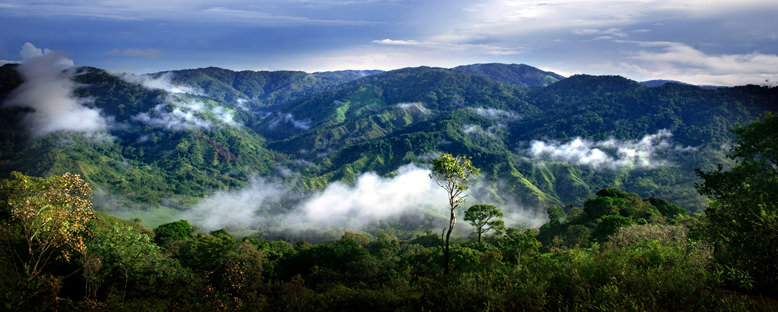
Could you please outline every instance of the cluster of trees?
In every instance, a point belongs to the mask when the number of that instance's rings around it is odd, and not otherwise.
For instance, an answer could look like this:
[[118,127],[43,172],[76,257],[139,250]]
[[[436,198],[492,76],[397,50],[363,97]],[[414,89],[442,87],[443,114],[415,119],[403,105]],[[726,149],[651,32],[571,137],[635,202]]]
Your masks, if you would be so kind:
[[[734,130],[739,139],[730,155],[735,162],[732,167],[698,172],[703,181],[697,188],[714,200],[706,215],[692,217],[683,209],[662,199],[644,198],[616,189],[603,189],[579,207],[550,207],[548,224],[536,229],[504,228],[499,208],[477,204],[466,210],[465,219],[477,228],[474,240],[449,240],[456,221],[454,213],[443,233],[429,233],[404,241],[387,234],[376,236],[346,232],[340,240],[316,245],[305,242],[270,241],[255,237],[235,238],[223,230],[201,233],[185,220],[164,224],[153,230],[91,210],[91,189],[77,174],[38,178],[15,173],[11,179],[0,181],[0,264],[0,309],[7,310],[261,310],[375,310],[379,311],[420,310],[469,311],[480,310],[767,310],[775,307],[778,292],[776,230],[778,226],[778,167],[776,161],[778,114],[768,114],[762,119]],[[433,162],[433,177],[448,191],[450,211],[459,210],[470,178],[479,171],[465,158],[443,154]]]

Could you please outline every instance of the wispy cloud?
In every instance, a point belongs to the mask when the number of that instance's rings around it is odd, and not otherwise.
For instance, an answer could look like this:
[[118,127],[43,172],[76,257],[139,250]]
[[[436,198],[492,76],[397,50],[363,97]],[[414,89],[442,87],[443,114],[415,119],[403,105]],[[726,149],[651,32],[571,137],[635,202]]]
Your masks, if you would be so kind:
[[232,111],[222,106],[212,104],[209,105],[195,98],[179,94],[170,94],[165,98],[164,102],[157,105],[149,112],[142,112],[132,117],[133,120],[144,123],[150,126],[180,131],[195,128],[204,128],[209,129],[215,125],[211,121],[218,121],[216,125],[234,127],[239,125],[234,119]]
[[117,74],[117,76],[128,82],[139,84],[149,89],[156,89],[163,90],[169,93],[176,94],[187,94],[202,95],[202,92],[190,86],[178,84],[174,84],[172,81],[173,75],[170,71],[166,73],[154,75],[140,75],[125,73]]
[[624,32],[619,28],[598,29],[592,28],[583,28],[581,29],[574,29],[572,32],[577,35],[586,36],[597,36],[594,40],[601,39],[611,39],[615,37],[622,38],[628,37],[628,34]]
[[170,104],[165,103],[156,105],[152,111],[148,112],[142,112],[132,117],[133,120],[144,123],[152,127],[163,128],[173,130],[187,130],[193,128],[209,128],[212,126],[210,122],[204,120],[196,115],[196,111],[179,107],[176,107]]
[[526,153],[532,158],[540,160],[547,160],[591,167],[595,169],[608,169],[612,170],[627,169],[650,169],[671,165],[670,160],[660,158],[658,154],[663,151],[686,152],[694,151],[695,148],[676,145],[671,142],[672,133],[668,130],[663,129],[654,134],[646,135],[639,140],[621,140],[611,139],[603,141],[594,141],[578,137],[566,143],[554,142],[546,142],[537,140],[531,141],[531,146]]
[[294,115],[290,113],[279,113],[281,112],[269,115],[265,118],[271,118],[268,124],[269,128],[273,129],[283,124],[288,124],[295,128],[306,130],[311,127],[312,121],[310,120],[299,120],[295,119]]
[[374,40],[373,42],[377,44],[386,45],[390,45],[409,46],[414,46],[421,45],[422,43],[412,40],[395,40],[387,38],[380,40]]
[[698,84],[723,85],[729,85],[750,83],[763,84],[767,81],[778,82],[778,55],[772,54],[764,54],[756,52],[743,54],[724,54],[710,55],[686,44],[677,42],[651,42],[629,41],[616,41],[625,44],[634,44],[644,49],[636,52],[630,57],[634,63],[625,62],[634,68],[630,70],[639,71],[653,78],[672,77],[681,81]]
[[429,111],[424,105],[422,102],[405,102],[401,103],[395,104],[398,108],[405,110],[409,110],[416,111],[420,113],[425,114],[429,113]]
[[499,109],[493,108],[475,107],[477,108],[469,108],[477,114],[488,119],[493,120],[514,120],[520,117],[515,113]]
[[292,8],[277,4],[261,5],[247,5],[243,2],[237,1],[211,1],[205,0],[183,1],[168,1],[163,3],[148,0],[126,1],[121,0],[96,3],[89,1],[56,1],[34,2],[19,0],[8,0],[4,7],[12,14],[30,16],[65,16],[88,17],[111,20],[128,21],[166,21],[175,20],[182,21],[197,20],[209,23],[223,23],[282,26],[309,25],[358,25],[369,24],[373,22],[357,19],[349,19],[329,18],[305,14],[303,10],[295,10],[290,8],[304,9],[305,4],[290,2],[286,4]]
[[74,74],[73,61],[64,57],[61,53],[35,47],[32,43],[26,42],[19,53],[23,60],[18,70],[22,77],[24,82],[9,95],[4,105],[8,107],[27,107],[33,110],[26,114],[23,121],[29,128],[34,137],[39,137],[58,131],[70,131],[91,134],[104,133],[109,126],[109,119],[103,116],[99,109],[86,106],[92,99],[74,97],[73,92],[78,85],[71,80]]
[[427,41],[405,40],[401,40],[387,38],[379,40],[373,40],[373,43],[381,45],[404,47],[410,47],[453,52],[459,51],[460,52],[479,53],[495,55],[516,55],[522,52],[520,48],[511,48],[494,45],[478,43],[444,42],[446,41]]
[[[353,185],[335,181],[325,189],[303,197],[293,192],[289,186],[277,180],[255,177],[244,187],[238,190],[220,191],[205,199],[184,213],[183,218],[191,220],[206,230],[222,228],[240,229],[273,226],[288,229],[334,229],[361,230],[367,225],[379,222],[391,222],[419,219],[433,215],[444,218],[446,209],[446,193],[429,178],[430,170],[410,164],[398,168],[392,177],[383,177],[371,172],[361,174]],[[511,202],[500,206],[506,213],[506,223],[538,226],[543,223],[544,215]],[[474,202],[495,204],[493,187],[479,184],[470,191]],[[278,215],[271,215],[270,211],[281,203],[295,203],[288,212]],[[464,223],[459,229],[463,230],[468,227]]]

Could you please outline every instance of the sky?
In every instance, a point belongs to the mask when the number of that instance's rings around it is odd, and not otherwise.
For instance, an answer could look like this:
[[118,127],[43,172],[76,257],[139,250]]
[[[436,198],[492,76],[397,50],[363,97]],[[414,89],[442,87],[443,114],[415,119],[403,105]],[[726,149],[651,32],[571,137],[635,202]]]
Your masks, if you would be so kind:
[[416,66],[450,67],[478,63],[523,63],[566,76],[580,73],[621,75],[634,80],[668,79],[706,85],[778,85],[778,0],[686,0],[682,1],[654,0],[586,1],[575,0],[521,1],[499,0],[263,0],[256,1],[158,0],[0,0],[0,63],[21,61],[21,49],[26,43],[61,53],[78,65],[100,67],[113,72],[144,73],[168,70],[214,66],[238,70],[301,70],[309,72],[352,69],[374,69],[387,70]]

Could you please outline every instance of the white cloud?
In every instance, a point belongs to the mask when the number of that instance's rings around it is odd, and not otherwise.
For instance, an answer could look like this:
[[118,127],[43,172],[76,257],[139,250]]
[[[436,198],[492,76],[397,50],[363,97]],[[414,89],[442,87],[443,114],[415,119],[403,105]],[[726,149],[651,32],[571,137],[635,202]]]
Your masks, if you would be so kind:
[[521,48],[509,48],[495,45],[479,43],[454,42],[438,41],[426,41],[404,40],[398,40],[386,38],[381,40],[373,40],[374,44],[403,47],[415,47],[416,49],[435,50],[451,52],[456,51],[462,53],[462,52],[473,53],[497,55],[516,55],[522,52]]
[[613,41],[625,45],[635,45],[640,49],[630,53],[626,58],[618,62],[607,62],[597,65],[601,71],[618,72],[638,77],[642,80],[659,79],[671,79],[698,85],[713,85],[726,86],[743,85],[748,83],[762,85],[775,85],[778,80],[778,55],[754,52],[741,54],[709,54],[683,43],[662,41],[638,41],[617,40]]
[[417,111],[423,114],[425,114],[429,113],[428,109],[426,108],[422,102],[402,102],[404,103],[400,103],[396,104],[397,107],[404,110],[410,110]]
[[[221,228],[240,229],[268,226],[290,229],[336,229],[359,230],[371,223],[421,218],[431,214],[445,219],[448,208],[445,191],[429,178],[430,170],[410,164],[398,168],[393,177],[383,177],[371,172],[361,174],[353,185],[334,181],[326,189],[302,198],[281,182],[262,178],[252,178],[246,186],[239,190],[220,191],[204,199],[183,214],[183,218],[190,220],[205,230],[212,230]],[[511,202],[501,205],[506,214],[506,223],[539,226],[545,221],[542,214]],[[492,188],[480,184],[471,189],[472,202],[495,204]],[[281,202],[288,203],[296,202],[288,213],[280,215],[271,215],[271,208],[279,206]],[[457,227],[461,231],[470,230],[465,223]],[[471,205],[470,200],[464,206]]]
[[30,129],[33,136],[38,137],[57,131],[72,131],[93,134],[104,131],[108,128],[109,121],[101,115],[100,109],[84,106],[92,100],[73,97],[73,91],[78,85],[71,80],[73,73],[71,69],[73,61],[66,58],[59,53],[46,49],[39,49],[27,41],[20,51],[23,61],[17,69],[25,81],[10,94],[4,105],[14,107],[27,107],[32,108],[33,112],[27,114],[23,121]]
[[[285,3],[288,6],[271,4],[258,6],[254,5],[247,5],[240,1],[221,1],[217,3],[209,0],[177,1],[167,1],[163,3],[158,1],[145,0],[127,1],[109,1],[101,3],[95,3],[91,1],[57,1],[33,2],[21,0],[9,0],[5,8],[17,15],[28,16],[70,16],[96,18],[123,21],[171,20],[186,21],[196,20],[214,23],[234,23],[256,25],[284,26],[293,25],[363,25],[373,23],[358,18],[352,19],[345,19],[318,17],[295,10],[287,8],[290,3]],[[300,8],[297,4],[291,8]]]
[[193,128],[204,128],[209,129],[214,125],[202,117],[205,115],[219,121],[222,125],[233,126],[238,126],[238,124],[234,119],[232,111],[221,106],[213,105],[208,105],[198,100],[179,94],[170,94],[163,103],[156,105],[152,111],[148,112],[142,112],[132,117],[133,120],[141,122],[153,127],[164,128],[174,130],[185,130]]
[[263,217],[261,213],[265,205],[279,202],[288,195],[288,189],[280,183],[256,177],[250,180],[247,186],[239,190],[231,190],[218,192],[200,201],[193,207],[183,213],[182,218],[193,221],[204,230],[214,230],[222,228],[243,229],[262,224]]
[[482,128],[480,125],[468,124],[463,125],[463,132],[468,135],[475,136],[485,136],[490,138],[499,140],[499,136],[497,132],[499,128],[504,128],[504,125],[499,123],[495,126],[491,126],[486,129]]
[[268,125],[271,128],[275,128],[279,125],[283,123],[290,124],[294,127],[299,129],[306,130],[310,128],[312,121],[310,120],[298,120],[294,118],[293,114],[289,113],[276,113]]
[[132,117],[133,120],[141,122],[153,127],[165,128],[172,130],[185,130],[193,128],[210,128],[212,124],[196,116],[192,110],[184,110],[179,107],[174,107],[169,112],[167,108],[170,104],[165,103],[163,104],[159,104],[150,112],[142,112]]
[[584,28],[582,29],[576,29],[572,31],[574,34],[584,36],[592,36],[597,35],[598,37],[594,39],[600,38],[606,37],[609,39],[615,37],[623,38],[629,36],[619,28],[598,29],[592,28]]
[[339,182],[332,183],[322,192],[311,197],[300,206],[299,214],[287,217],[287,223],[294,224],[310,225],[347,226],[355,228],[359,228],[372,222],[397,218],[409,212],[419,213],[424,209],[441,210],[446,198],[445,192],[430,179],[428,170],[419,168],[413,165],[408,165],[398,169],[396,177],[390,178],[383,178],[373,173],[366,173],[360,176],[354,186]]
[[670,165],[669,161],[658,157],[658,152],[670,150],[677,152],[689,152],[697,149],[693,147],[683,147],[672,144],[670,140],[672,134],[669,130],[663,129],[654,134],[647,135],[636,141],[626,141],[611,139],[596,142],[578,137],[567,143],[547,142],[536,140],[531,142],[531,146],[527,152],[533,159],[547,159],[553,161],[564,162],[576,165],[587,166],[597,169],[609,169],[613,170],[624,169],[651,169]]
[[[172,73],[168,72],[160,75],[138,75],[125,73],[117,75],[128,82],[139,84],[149,89],[163,90],[169,93],[165,99],[165,103],[156,106],[152,112],[139,113],[132,119],[146,123],[154,127],[161,127],[176,130],[182,130],[197,127],[209,128],[213,125],[196,114],[208,115],[226,125],[231,126],[239,125],[234,119],[234,115],[232,111],[224,107],[216,105],[208,105],[192,97],[202,95],[201,91],[189,86],[172,83]],[[246,109],[246,99],[239,99],[237,103],[239,108]],[[174,108],[168,111],[165,107],[169,105]]]
[[150,74],[143,75],[139,75],[128,73],[117,74],[117,76],[128,82],[139,84],[149,89],[156,89],[163,90],[170,93],[177,94],[189,94],[202,95],[202,92],[190,86],[176,84],[172,83],[173,73],[167,72],[162,74],[148,75]]
[[378,40],[374,40],[373,42],[378,44],[387,45],[395,45],[406,46],[404,45],[411,46],[419,45],[422,44],[418,42],[413,40],[395,40],[387,38],[386,39]]
[[520,118],[516,113],[494,108],[490,108],[479,107],[475,108],[469,108],[477,114],[488,119],[495,120],[514,120]]

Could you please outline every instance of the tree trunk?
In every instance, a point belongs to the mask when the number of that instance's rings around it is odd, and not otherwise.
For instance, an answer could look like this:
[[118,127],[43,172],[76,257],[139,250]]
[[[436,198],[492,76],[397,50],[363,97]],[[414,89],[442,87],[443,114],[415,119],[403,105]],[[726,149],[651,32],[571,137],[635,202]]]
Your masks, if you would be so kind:
[[450,211],[450,217],[449,226],[446,235],[444,253],[445,263],[444,270],[444,274],[448,276],[450,263],[449,253],[450,243],[449,245],[450,240],[450,236],[456,223],[455,208],[456,207],[452,207]]

